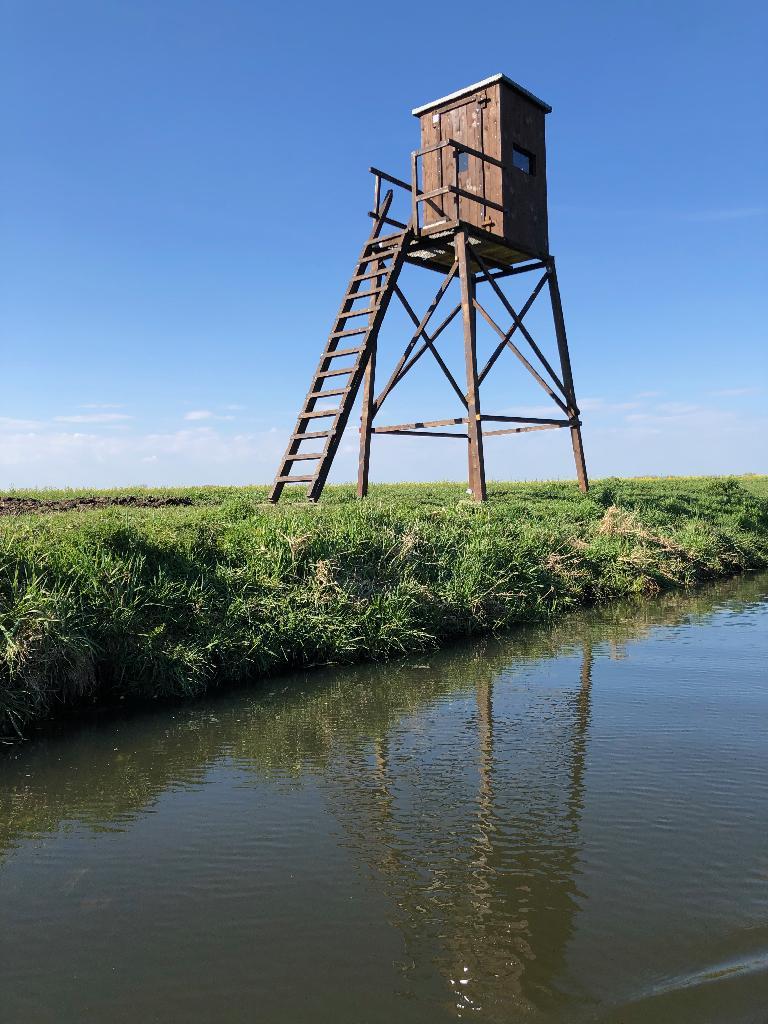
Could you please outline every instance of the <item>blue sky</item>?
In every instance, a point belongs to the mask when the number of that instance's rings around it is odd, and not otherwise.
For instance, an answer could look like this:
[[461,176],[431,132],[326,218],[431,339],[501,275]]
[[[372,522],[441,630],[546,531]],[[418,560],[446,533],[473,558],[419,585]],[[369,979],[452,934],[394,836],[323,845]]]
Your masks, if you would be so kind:
[[[0,0],[0,332],[4,355],[0,386],[0,486],[263,482],[271,478],[370,221],[370,163],[405,177],[419,131],[409,109],[501,70],[554,107],[547,121],[551,246],[557,260],[591,474],[768,472],[768,360],[765,335],[768,226],[765,45],[768,15],[758,2],[499,3],[473,8],[447,0],[439,9],[409,4],[274,5],[213,0]],[[380,438],[374,440],[372,479],[463,479],[465,451],[456,441]],[[488,441],[488,475],[497,479],[573,476],[565,431]],[[424,359],[421,374],[393,402],[385,421],[460,414],[450,390]],[[489,376],[484,408],[499,412],[546,409],[546,397],[522,377],[510,355]],[[381,343],[383,365],[400,355],[408,325],[394,316]],[[356,434],[350,431],[331,479],[352,479],[356,460]],[[405,290],[418,303],[439,283],[435,275],[414,270]],[[460,336],[445,334],[443,348],[450,365],[461,367]],[[547,319],[533,309],[534,336],[549,347]]]

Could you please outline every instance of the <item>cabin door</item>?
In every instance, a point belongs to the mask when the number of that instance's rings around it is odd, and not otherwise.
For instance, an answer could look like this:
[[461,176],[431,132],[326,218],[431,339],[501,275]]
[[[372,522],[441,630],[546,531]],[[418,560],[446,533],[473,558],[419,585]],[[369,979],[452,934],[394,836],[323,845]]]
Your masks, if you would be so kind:
[[[484,152],[484,114],[488,100],[483,96],[475,96],[471,101],[439,113],[439,142],[453,140],[461,142],[478,151]],[[480,197],[485,195],[485,165],[483,161],[472,155],[447,147],[441,151],[442,169],[442,185],[457,185],[461,190]],[[482,226],[484,218],[483,205],[469,198],[447,195],[442,197],[444,215],[450,220],[460,219],[475,226]]]

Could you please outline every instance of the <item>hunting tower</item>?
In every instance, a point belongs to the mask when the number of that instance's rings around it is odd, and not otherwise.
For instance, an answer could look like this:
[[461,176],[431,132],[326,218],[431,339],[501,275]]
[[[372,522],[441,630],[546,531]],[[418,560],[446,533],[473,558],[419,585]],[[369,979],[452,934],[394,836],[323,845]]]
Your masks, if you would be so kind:
[[[374,168],[373,228],[359,255],[269,495],[276,502],[286,484],[306,484],[308,499],[318,500],[358,394],[362,388],[358,496],[367,494],[372,434],[456,437],[467,442],[470,491],[477,502],[486,499],[483,437],[549,429],[569,428],[579,485],[586,492],[588,483],[576,400],[554,259],[549,252],[546,183],[545,118],[552,108],[501,73],[413,110],[421,125],[421,148],[412,153],[410,182]],[[374,424],[384,400],[427,351],[437,362],[463,408],[461,417],[381,426]],[[509,350],[553,402],[553,417],[495,415],[481,411],[480,386],[504,350]],[[392,298],[401,302],[415,329],[382,388],[376,393],[378,335]],[[440,273],[440,286],[423,316],[416,313],[397,282],[406,263]],[[557,358],[549,361],[522,320],[546,285],[549,294],[557,349]],[[458,382],[435,345],[440,334],[459,316],[463,328],[464,380]],[[516,310],[498,283],[501,279],[538,271],[542,272],[526,301]],[[499,338],[482,367],[477,362],[477,313]],[[477,298],[481,286],[492,292],[511,321],[506,328],[500,326]],[[431,319],[456,280],[459,300],[433,328]],[[394,188],[382,195],[382,181],[395,187],[407,206],[407,221],[393,218]],[[485,429],[484,424],[505,424],[501,429]]]

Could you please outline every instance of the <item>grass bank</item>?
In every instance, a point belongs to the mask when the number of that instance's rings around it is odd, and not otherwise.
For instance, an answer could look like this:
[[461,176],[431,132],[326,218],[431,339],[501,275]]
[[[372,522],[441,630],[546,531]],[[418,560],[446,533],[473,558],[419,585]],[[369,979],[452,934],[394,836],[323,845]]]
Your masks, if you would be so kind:
[[[289,667],[382,658],[433,647],[443,640],[547,618],[586,603],[692,585],[711,578],[768,566],[768,477],[599,481],[585,498],[568,483],[494,485],[487,506],[470,504],[459,485],[379,486],[365,503],[356,502],[350,487],[331,488],[317,507],[292,499],[276,508],[265,505],[265,488],[211,488],[119,492],[190,499],[189,505],[86,507],[9,516],[0,519],[0,736],[20,736],[34,721],[83,703],[192,696],[216,686],[252,680]],[[87,492],[15,492],[16,497],[78,498]]]

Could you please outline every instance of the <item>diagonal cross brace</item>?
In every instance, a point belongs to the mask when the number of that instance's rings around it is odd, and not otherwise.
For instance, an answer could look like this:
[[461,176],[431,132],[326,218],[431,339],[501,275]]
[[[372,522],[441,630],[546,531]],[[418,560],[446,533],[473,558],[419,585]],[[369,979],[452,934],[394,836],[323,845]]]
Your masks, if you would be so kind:
[[[479,254],[473,252],[473,256],[481,267],[488,281],[512,319],[514,324],[520,331],[564,397],[568,400],[568,393],[563,383],[550,364],[523,323],[521,317],[513,308],[497,283],[490,275],[489,269]],[[540,282],[536,290],[536,295],[543,283]],[[578,415],[578,410],[574,408],[574,413]],[[545,278],[550,276],[548,271]]]
[[[482,383],[515,332],[518,328],[518,324],[516,321],[507,333],[502,339],[488,360],[485,366],[479,375],[478,382]],[[518,314],[518,320],[521,322],[532,306],[544,285],[548,279],[548,275],[545,273],[537,284],[534,290]]]
[[417,327],[416,331],[408,343],[404,352],[383,389],[373,403],[374,415],[378,412],[383,402],[391,391],[401,378],[401,373],[409,356],[419,339],[423,334],[427,325],[458,269],[458,265],[455,261],[448,274],[443,281],[427,311]]
[[[397,384],[410,370],[413,366],[429,348],[429,344],[425,341],[404,365],[398,375],[395,384]],[[458,303],[435,330],[431,336],[431,340],[433,344],[441,334],[461,311],[461,304]]]
[[484,318],[488,323],[499,335],[540,385],[570,419],[572,413],[562,400],[558,397],[549,385],[509,338],[510,332],[505,333],[475,298],[473,302],[474,307]]
[[[434,339],[430,337],[426,330],[422,330],[421,334],[424,339],[424,343],[428,347],[462,403],[467,407],[467,400],[465,396],[448,367],[438,352],[434,344]],[[417,316],[397,284],[394,284],[394,291],[403,306],[415,325],[418,327],[420,323]]]

